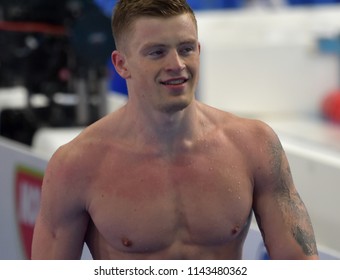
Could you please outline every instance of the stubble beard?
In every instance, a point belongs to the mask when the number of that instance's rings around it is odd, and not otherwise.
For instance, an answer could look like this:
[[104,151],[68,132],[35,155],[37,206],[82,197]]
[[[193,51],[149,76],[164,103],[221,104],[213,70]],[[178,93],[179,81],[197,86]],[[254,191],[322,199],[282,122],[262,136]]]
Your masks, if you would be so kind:
[[167,104],[163,104],[159,109],[161,112],[167,114],[172,115],[178,112],[182,111],[190,105],[193,100],[192,96],[191,98],[186,98],[182,100],[177,101],[172,103]]

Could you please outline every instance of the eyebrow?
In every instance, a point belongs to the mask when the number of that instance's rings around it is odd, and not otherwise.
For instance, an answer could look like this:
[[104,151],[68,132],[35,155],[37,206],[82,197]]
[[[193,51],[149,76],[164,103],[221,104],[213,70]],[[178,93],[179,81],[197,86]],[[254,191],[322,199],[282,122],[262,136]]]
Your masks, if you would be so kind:
[[[141,52],[144,52],[150,49],[157,48],[165,48],[169,45],[165,44],[159,43],[147,43],[141,48]],[[194,39],[192,40],[187,40],[180,43],[179,46],[186,45],[195,45],[199,42],[198,41]]]
[[183,45],[195,45],[199,42],[196,40],[188,40],[183,42],[182,43],[181,41],[180,46]]
[[143,45],[141,49],[142,51],[145,50],[152,48],[162,47],[166,47],[167,46],[166,44],[156,43],[148,43],[144,45],[144,47]]

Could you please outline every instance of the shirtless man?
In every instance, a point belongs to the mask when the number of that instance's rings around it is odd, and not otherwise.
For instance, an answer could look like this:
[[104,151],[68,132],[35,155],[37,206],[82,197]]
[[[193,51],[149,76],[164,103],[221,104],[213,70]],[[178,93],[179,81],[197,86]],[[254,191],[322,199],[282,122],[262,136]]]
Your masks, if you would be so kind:
[[59,149],[49,162],[43,182],[41,209],[36,223],[32,251],[32,259],[79,259],[85,241],[94,259],[241,259],[244,241],[254,212],[267,249],[272,259],[318,259],[318,254],[311,222],[305,207],[295,188],[287,160],[278,138],[271,128],[259,121],[244,119],[202,104],[194,98],[199,74],[200,53],[195,16],[185,0],[120,0],[117,5],[113,19],[113,28],[117,49],[112,54],[112,60],[117,71],[127,82],[129,97],[127,104],[119,110],[108,115],[86,129],[72,141]]

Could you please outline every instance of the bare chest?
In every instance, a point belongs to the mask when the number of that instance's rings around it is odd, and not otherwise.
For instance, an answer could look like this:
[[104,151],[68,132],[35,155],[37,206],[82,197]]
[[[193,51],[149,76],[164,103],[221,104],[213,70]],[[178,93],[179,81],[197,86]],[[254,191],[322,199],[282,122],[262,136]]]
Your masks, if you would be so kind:
[[239,238],[243,238],[242,231],[248,226],[252,200],[252,186],[250,178],[245,169],[240,167],[241,163],[224,163],[219,160],[211,160],[201,157],[199,158],[186,158],[170,164],[161,160],[137,161],[119,165],[114,168],[107,166],[95,181],[92,191],[89,210],[93,223],[92,238],[119,251],[152,252],[163,250],[178,242],[184,245],[214,246],[225,244]]

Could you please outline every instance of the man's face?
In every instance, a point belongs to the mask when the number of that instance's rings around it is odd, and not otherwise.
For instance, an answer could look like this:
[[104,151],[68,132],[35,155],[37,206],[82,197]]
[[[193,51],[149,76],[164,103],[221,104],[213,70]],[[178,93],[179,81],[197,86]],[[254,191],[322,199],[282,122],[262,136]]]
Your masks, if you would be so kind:
[[154,109],[166,113],[173,113],[181,110],[188,106],[193,100],[198,80],[200,46],[198,42],[196,26],[189,14],[182,15],[168,18],[151,18],[143,17],[136,20],[126,40],[125,65],[127,69],[127,80],[129,91],[129,98],[134,99],[136,96],[138,102],[145,104],[147,109]]

